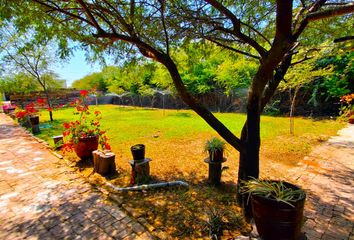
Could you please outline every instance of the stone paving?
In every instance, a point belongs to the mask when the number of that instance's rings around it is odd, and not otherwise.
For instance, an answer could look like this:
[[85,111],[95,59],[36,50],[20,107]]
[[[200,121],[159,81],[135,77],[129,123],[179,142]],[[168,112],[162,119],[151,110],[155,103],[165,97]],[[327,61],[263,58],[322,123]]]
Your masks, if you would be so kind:
[[11,119],[3,114],[0,114],[0,239],[131,239],[154,239],[139,223],[127,215],[118,207],[106,200],[104,196],[67,167],[62,161],[53,155],[44,145],[39,143],[20,127],[15,125]]
[[306,189],[308,194],[304,214],[307,218],[303,229],[308,239],[313,240],[354,240],[354,142],[354,125],[352,124],[338,132],[339,135],[331,138],[326,142],[315,148],[308,157],[301,161],[298,167],[289,170],[288,179]]

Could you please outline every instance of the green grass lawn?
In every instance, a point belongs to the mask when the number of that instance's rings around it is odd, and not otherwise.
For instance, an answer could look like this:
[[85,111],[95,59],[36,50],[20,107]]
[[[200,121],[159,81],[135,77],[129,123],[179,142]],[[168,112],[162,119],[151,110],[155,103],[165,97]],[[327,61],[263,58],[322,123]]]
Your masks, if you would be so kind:
[[[129,166],[126,162],[131,158],[129,147],[137,143],[144,143],[147,147],[147,156],[158,162],[157,167],[161,168],[158,173],[162,173],[161,178],[166,173],[164,169],[176,169],[184,174],[194,172],[198,173],[200,162],[205,156],[203,149],[204,142],[211,137],[218,134],[198,116],[191,110],[164,110],[127,107],[112,105],[89,106],[92,111],[97,109],[102,112],[102,128],[107,129],[113,151],[121,158],[120,166],[127,170]],[[291,166],[295,164],[300,160],[310,151],[312,146],[335,134],[344,125],[338,122],[329,120],[315,120],[304,118],[295,118],[295,135],[289,134],[289,118],[281,117],[261,116],[261,136],[262,140],[261,155],[261,164],[266,168],[265,162],[276,162],[284,165]],[[76,119],[78,115],[73,115],[73,108],[59,110],[54,112],[54,122],[50,124],[48,114],[42,111],[41,116],[42,131],[38,136],[53,145],[51,137],[55,135],[60,135],[63,130],[62,123]],[[245,114],[229,113],[216,113],[217,117],[238,137],[245,119]],[[233,166],[237,166],[238,153],[228,145],[228,157]]]
[[[154,181],[184,180],[191,184],[188,190],[171,189],[151,191],[140,193],[119,193],[118,197],[122,199],[123,206],[136,218],[143,219],[153,234],[161,239],[166,239],[171,236],[175,239],[196,239],[208,236],[205,220],[208,218],[207,213],[210,209],[216,209],[222,213],[235,214],[229,218],[231,224],[225,234],[231,238],[242,232],[249,231],[248,226],[237,220],[240,215],[240,210],[235,199],[235,182],[237,178],[238,162],[238,152],[228,146],[227,161],[223,166],[228,166],[228,170],[222,172],[223,185],[219,188],[210,187],[206,182],[209,167],[203,161],[207,154],[203,152],[204,144],[207,139],[218,135],[203,120],[192,111],[184,110],[167,110],[147,109],[110,105],[90,106],[90,108],[102,111],[102,127],[108,129],[108,135],[112,149],[116,156],[116,163],[119,174],[111,178],[106,179],[118,186],[129,186],[130,174],[130,166],[127,162],[131,159],[130,146],[139,143],[146,144],[146,157],[153,159],[150,163],[150,171]],[[336,121],[324,120],[319,121],[305,118],[295,118],[295,135],[289,134],[289,119],[285,117],[279,117],[261,116],[261,135],[262,139],[260,172],[263,177],[270,177],[274,179],[286,179],[286,173],[288,169],[294,166],[310,152],[312,147],[335,134],[344,125]],[[42,129],[38,136],[52,144],[52,136],[61,134],[63,130],[62,123],[76,119],[72,109],[62,109],[54,113],[54,122],[50,124],[48,113],[43,111],[40,116]],[[223,113],[216,113],[217,117],[233,132],[238,136],[245,120],[245,114]],[[97,184],[105,180],[97,174],[91,175],[92,168],[82,168],[81,172]],[[75,158],[73,153],[67,158]]]

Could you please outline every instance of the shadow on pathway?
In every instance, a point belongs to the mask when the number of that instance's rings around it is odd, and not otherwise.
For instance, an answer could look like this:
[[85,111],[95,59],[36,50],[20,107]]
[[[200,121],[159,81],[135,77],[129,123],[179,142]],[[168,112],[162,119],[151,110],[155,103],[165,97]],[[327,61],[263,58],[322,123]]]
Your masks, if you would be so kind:
[[105,197],[93,188],[57,158],[43,145],[39,143],[20,127],[15,125],[11,119],[3,114],[0,114],[0,239],[133,239],[152,239],[151,235],[138,223],[129,217],[116,206],[107,201]]
[[304,158],[300,163],[298,167],[289,170],[288,180],[296,183],[306,189],[308,194],[305,210],[306,221],[304,227],[308,239],[324,239],[322,240],[346,239],[350,240],[354,239],[354,198],[353,194],[354,190],[354,125],[349,125],[338,132],[339,135],[331,138],[326,142],[314,149],[309,156]]

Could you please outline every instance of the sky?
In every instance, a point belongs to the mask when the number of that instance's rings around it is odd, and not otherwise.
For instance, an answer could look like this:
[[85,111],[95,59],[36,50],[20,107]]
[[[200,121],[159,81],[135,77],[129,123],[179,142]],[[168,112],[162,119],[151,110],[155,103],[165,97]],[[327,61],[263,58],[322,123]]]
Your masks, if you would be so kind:
[[74,81],[94,72],[98,72],[101,71],[101,66],[97,63],[94,64],[86,62],[84,52],[80,50],[76,50],[69,60],[63,63],[59,63],[55,66],[53,68],[54,71],[58,74],[61,79],[66,80],[67,87],[70,87]]

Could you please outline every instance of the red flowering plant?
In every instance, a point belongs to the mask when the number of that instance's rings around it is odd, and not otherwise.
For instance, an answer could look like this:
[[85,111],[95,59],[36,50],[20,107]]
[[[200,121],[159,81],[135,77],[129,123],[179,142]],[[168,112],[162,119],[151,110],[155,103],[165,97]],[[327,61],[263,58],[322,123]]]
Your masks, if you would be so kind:
[[80,138],[90,137],[97,136],[99,144],[103,150],[110,150],[111,148],[108,143],[108,139],[106,135],[106,131],[102,131],[100,121],[102,119],[100,111],[94,111],[92,114],[86,101],[88,98],[88,90],[81,90],[79,98],[70,104],[70,105],[75,107],[74,115],[78,115],[78,120],[73,121],[69,122],[65,122],[63,125],[65,129],[63,133],[64,140],[64,144],[62,149],[65,151],[72,151],[75,144],[77,144]]
[[24,109],[20,108],[21,107],[16,107],[15,111],[15,115],[17,119],[20,123],[25,125],[25,124],[29,123],[29,118],[37,115],[38,111],[35,107],[35,104],[33,103],[29,103],[31,104],[26,105]]
[[345,95],[341,97],[340,102],[341,102],[340,115],[340,119],[347,121],[351,122],[350,123],[354,122],[354,93],[346,95]]

